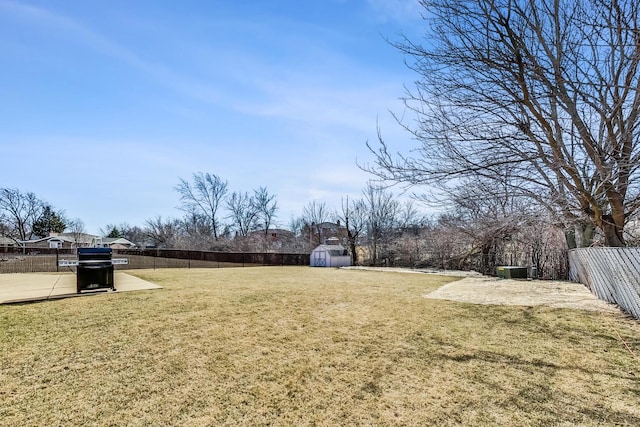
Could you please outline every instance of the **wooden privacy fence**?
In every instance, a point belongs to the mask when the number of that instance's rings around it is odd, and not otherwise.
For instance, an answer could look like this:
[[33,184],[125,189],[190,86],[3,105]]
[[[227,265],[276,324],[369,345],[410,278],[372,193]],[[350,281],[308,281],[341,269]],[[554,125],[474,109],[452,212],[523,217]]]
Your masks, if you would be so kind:
[[[132,250],[114,250],[112,255],[116,258],[126,258],[130,261],[128,265],[115,265],[116,270],[127,269],[186,268],[222,268],[252,266],[259,266],[309,265],[309,254],[263,253],[219,252],[163,249]],[[57,260],[62,259],[76,259],[76,250],[60,250],[45,248],[30,249],[26,248],[14,253],[0,253],[0,273],[22,273],[68,271],[67,267],[58,267]]]
[[570,279],[584,284],[596,295],[601,299],[616,304],[635,318],[640,320],[640,248],[591,247],[569,250],[569,262],[570,266],[569,275]]
[[199,265],[212,267],[221,266],[230,266],[261,265],[270,266],[283,265],[309,265],[310,258],[309,254],[274,253],[264,252],[224,252],[202,251],[171,249],[118,249],[113,252],[114,257],[149,257],[157,259],[174,260],[181,260],[187,263],[182,267],[194,267],[194,265]]

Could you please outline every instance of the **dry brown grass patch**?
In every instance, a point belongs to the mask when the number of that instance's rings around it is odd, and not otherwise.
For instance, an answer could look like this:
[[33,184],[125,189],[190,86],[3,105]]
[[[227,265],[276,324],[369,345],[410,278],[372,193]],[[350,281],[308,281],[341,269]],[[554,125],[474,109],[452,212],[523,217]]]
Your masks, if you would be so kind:
[[163,290],[105,295],[35,304],[0,307],[0,424],[9,425],[532,425],[640,425],[639,360],[621,343],[619,335],[635,353],[640,353],[639,323],[608,314],[560,309],[470,305],[420,297],[453,278],[426,275],[328,269],[266,268],[134,271],[130,273],[163,286]]

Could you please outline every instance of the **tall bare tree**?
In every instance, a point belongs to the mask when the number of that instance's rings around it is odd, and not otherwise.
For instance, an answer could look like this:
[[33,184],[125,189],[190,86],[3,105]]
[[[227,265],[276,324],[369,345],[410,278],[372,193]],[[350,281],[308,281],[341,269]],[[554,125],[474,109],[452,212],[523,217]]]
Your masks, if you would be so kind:
[[415,114],[417,125],[403,124],[419,141],[419,148],[408,155],[395,155],[379,134],[379,146],[371,148],[377,158],[371,170],[383,179],[439,188],[443,195],[462,178],[495,178],[506,164],[511,170],[514,195],[531,198],[565,222],[592,224],[602,231],[606,245],[625,246],[623,232],[626,220],[640,208],[640,51],[640,5],[637,0],[420,0],[429,29],[424,44],[405,38],[395,46],[407,55],[407,63],[419,75],[415,88],[406,92],[405,105]]
[[364,191],[364,203],[365,207],[367,239],[369,244],[369,260],[372,265],[377,265],[381,260],[384,249],[397,225],[397,218],[399,207],[399,203],[390,191],[384,188],[369,182]]
[[229,216],[239,236],[246,237],[250,231],[254,230],[259,213],[253,198],[246,192],[233,192],[227,201],[227,208],[229,212]]
[[347,238],[352,265],[357,265],[359,261],[357,247],[359,240],[366,230],[366,205],[363,199],[351,200],[351,202],[347,196],[346,201],[343,199],[341,206],[341,211],[336,214],[336,219],[344,224],[347,234]]
[[257,190],[254,190],[253,202],[258,214],[258,219],[263,227],[265,236],[266,237],[269,229],[273,224],[273,220],[275,219],[278,208],[277,204],[276,195],[269,193],[266,187],[261,187]]
[[209,225],[213,236],[217,241],[221,227],[218,212],[228,191],[228,182],[213,174],[199,172],[193,174],[193,184],[181,178],[179,184],[174,188],[180,195],[181,206],[179,208],[191,216],[201,216]]

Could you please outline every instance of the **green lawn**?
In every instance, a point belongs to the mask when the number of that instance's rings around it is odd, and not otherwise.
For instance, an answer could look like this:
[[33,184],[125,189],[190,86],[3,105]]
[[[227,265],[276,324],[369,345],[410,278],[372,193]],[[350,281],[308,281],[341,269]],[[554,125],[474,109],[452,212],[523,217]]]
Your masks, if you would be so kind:
[[9,426],[100,425],[162,426],[251,425],[490,425],[640,425],[640,323],[619,316],[578,310],[475,305],[426,299],[421,296],[453,279],[432,275],[293,267],[260,267],[256,268],[130,271],[135,275],[165,287],[160,290],[109,294],[22,305],[0,306],[0,424]]

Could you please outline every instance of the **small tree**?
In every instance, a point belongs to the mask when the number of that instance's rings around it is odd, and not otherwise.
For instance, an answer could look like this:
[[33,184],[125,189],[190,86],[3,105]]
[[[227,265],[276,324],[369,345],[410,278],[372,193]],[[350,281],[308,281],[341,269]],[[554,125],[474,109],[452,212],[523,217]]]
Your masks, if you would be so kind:
[[119,228],[113,227],[107,236],[109,238],[122,238],[123,236],[120,230],[117,229]]
[[72,234],[74,242],[77,247],[79,243],[82,236],[85,232],[85,225],[83,221],[79,218],[75,218],[68,221],[66,230]]

